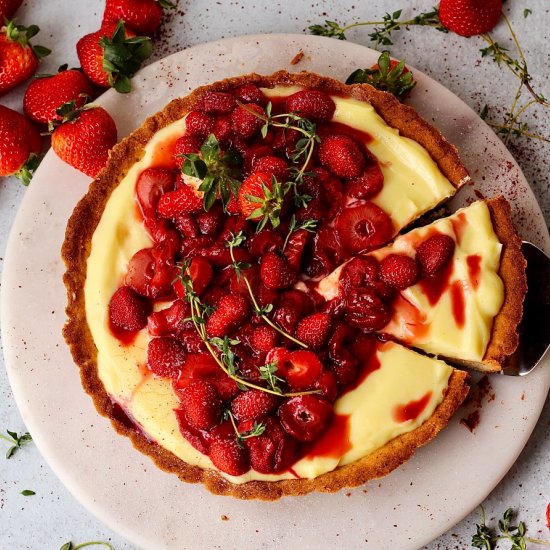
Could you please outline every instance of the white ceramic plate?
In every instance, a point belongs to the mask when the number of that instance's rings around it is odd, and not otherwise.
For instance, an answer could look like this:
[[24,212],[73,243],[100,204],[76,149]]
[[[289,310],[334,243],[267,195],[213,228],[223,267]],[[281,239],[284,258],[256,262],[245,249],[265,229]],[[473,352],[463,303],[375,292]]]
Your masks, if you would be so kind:
[[[8,373],[21,414],[43,456],[70,491],[101,520],[136,545],[146,548],[297,548],[418,548],[453,526],[486,497],[513,464],[535,426],[550,385],[550,370],[547,363],[526,378],[491,377],[497,399],[483,406],[481,423],[473,435],[458,423],[459,414],[434,442],[418,451],[412,460],[385,478],[356,489],[332,495],[314,494],[299,498],[287,498],[275,503],[245,502],[209,494],[202,486],[189,485],[159,470],[112,429],[108,421],[99,416],[81,386],[78,373],[61,335],[66,300],[60,251],[66,223],[77,201],[85,192],[90,180],[59,160],[51,151],[37,172],[19,210],[8,243],[2,288],[2,336]],[[145,68],[134,80],[134,91],[128,96],[109,91],[98,100],[115,118],[121,139],[169,101],[204,83],[253,71],[266,74],[282,68],[294,71],[306,69],[344,80],[353,69],[373,65],[379,53],[352,43],[305,35],[262,35],[221,40],[182,51]],[[409,102],[457,145],[477,184],[475,189],[487,196],[503,194],[513,202],[514,216],[522,236],[549,250],[550,242],[542,214],[525,179],[508,151],[474,112],[448,90],[416,70],[417,85]],[[472,186],[452,202],[457,207],[474,197]],[[306,56],[294,67],[289,62],[301,48]],[[230,521],[220,521],[223,513]]]

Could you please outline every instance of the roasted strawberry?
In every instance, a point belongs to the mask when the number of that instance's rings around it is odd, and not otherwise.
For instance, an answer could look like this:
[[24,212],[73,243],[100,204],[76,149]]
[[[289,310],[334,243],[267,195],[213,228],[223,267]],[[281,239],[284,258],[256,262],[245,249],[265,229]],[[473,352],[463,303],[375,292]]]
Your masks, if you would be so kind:
[[267,100],[265,96],[261,90],[255,85],[251,83],[246,83],[234,89],[233,93],[239,100],[243,102],[256,103],[260,105],[266,104]]
[[147,317],[151,311],[151,306],[149,302],[140,296],[127,286],[121,286],[114,293],[109,303],[109,317],[110,321],[116,328],[127,331],[136,331],[144,328],[147,324]]
[[149,217],[155,216],[158,202],[160,198],[163,194],[173,190],[175,183],[175,174],[170,170],[163,168],[147,168],[141,172],[137,180],[136,187],[136,195],[144,216]]
[[280,403],[280,397],[274,395],[257,389],[252,389],[242,392],[233,399],[231,403],[231,412],[237,420],[257,420],[275,410]]
[[181,170],[185,161],[184,155],[191,154],[198,154],[201,148],[202,142],[200,138],[196,136],[184,135],[177,139],[175,144],[174,153],[174,161],[177,168]]
[[365,166],[365,157],[363,152],[358,144],[354,139],[347,135],[341,134],[331,134],[322,139],[319,149],[319,161],[335,175],[339,177],[348,178],[356,177],[361,175]]
[[42,147],[40,133],[23,115],[0,104],[0,177],[14,175],[20,179],[23,184],[28,185],[32,177],[33,172],[39,164],[39,154]]
[[330,96],[324,92],[317,90],[303,90],[293,94],[286,98],[285,103],[285,108],[287,112],[294,112],[303,117],[316,122],[328,122],[332,117],[336,108],[336,105]]
[[357,256],[343,266],[340,276],[339,283],[341,287],[346,293],[353,288],[360,288],[366,286],[370,286],[379,280],[380,274],[380,267],[378,262],[373,256]]
[[180,300],[176,300],[172,305],[167,308],[154,312],[150,314],[147,321],[148,331],[151,336],[155,336],[176,335],[181,330],[184,319],[190,316],[191,311],[189,304]]
[[355,253],[373,249],[386,243],[392,238],[394,231],[392,220],[381,208],[371,202],[367,202],[358,206],[349,207],[344,209],[335,220],[336,229],[341,243],[349,252]]
[[211,132],[214,125],[214,118],[211,116],[199,110],[191,110],[185,118],[186,134],[202,138],[206,138]]
[[324,369],[313,385],[313,388],[320,391],[319,395],[330,402],[334,402],[338,394],[338,386],[336,377],[334,373],[329,370]]
[[250,313],[250,303],[244,296],[237,294],[233,295],[226,295],[220,300],[215,311],[209,317],[206,324],[206,331],[210,337],[224,337],[240,326],[248,317]]
[[22,4],[22,0],[0,0],[0,21],[8,20],[11,19],[16,12]]
[[276,346],[279,339],[279,335],[277,331],[268,325],[262,325],[253,329],[249,339],[250,345],[254,351],[261,353],[267,353]]
[[335,373],[338,384],[344,386],[353,381],[357,375],[358,360],[352,352],[352,346],[357,337],[356,330],[346,323],[340,322],[336,326],[333,334],[330,339],[328,347],[329,353],[329,357],[333,363],[331,367]]
[[152,36],[159,27],[163,14],[163,8],[174,8],[174,5],[168,0],[107,0],[103,20],[103,24],[108,23],[116,23],[121,19],[137,32],[147,36]]
[[279,409],[279,416],[282,426],[291,436],[300,441],[304,442],[313,441],[319,437],[323,431],[327,428],[333,413],[333,407],[328,401],[316,395],[309,394],[295,397],[289,399],[282,404]]
[[265,123],[265,112],[260,106],[254,103],[249,103],[245,105],[240,105],[232,112],[231,117],[232,128],[235,134],[245,139],[249,139],[258,133]]
[[94,94],[92,87],[84,73],[75,69],[66,70],[66,64],[57,74],[41,76],[30,83],[25,92],[23,104],[24,111],[27,117],[40,124],[47,124],[53,120],[61,120],[56,110],[69,101],[74,101],[76,107],[82,107],[88,99],[92,98]]
[[231,439],[217,439],[212,442],[210,446],[209,455],[212,462],[218,469],[230,475],[237,476],[243,475],[250,469],[249,456],[249,452],[247,448],[239,445],[235,438]]
[[322,364],[316,354],[310,351],[302,350],[297,350],[289,353],[278,362],[278,370],[281,376],[285,378],[291,388],[298,391],[310,389],[321,373],[323,368]]
[[378,163],[374,161],[368,165],[360,176],[351,178],[347,181],[346,188],[346,192],[347,196],[357,199],[370,199],[377,195],[382,190],[384,182],[384,176]]
[[330,315],[323,313],[315,313],[302,319],[297,326],[295,334],[296,338],[308,346],[308,348],[315,350],[322,348],[328,339],[330,332],[332,323]]
[[199,211],[196,215],[196,220],[201,234],[216,237],[222,229],[224,225],[224,214],[222,204],[217,202],[207,211]]
[[30,44],[29,40],[39,32],[39,28],[35,24],[27,28],[20,25],[16,25],[14,21],[7,21],[5,26],[0,28],[0,96],[4,94],[30,78],[35,72],[38,66],[39,59],[49,54],[50,50],[41,46],[34,46]]
[[61,125],[57,126],[53,132],[51,142],[53,150],[62,160],[90,177],[95,178],[106,165],[110,149],[117,143],[117,129],[114,121],[107,111],[101,107],[85,107],[81,109],[76,109],[73,101],[61,106],[58,112],[63,118]]
[[300,270],[301,260],[307,243],[311,237],[311,232],[301,229],[296,231],[293,231],[288,240],[284,253],[284,255],[287,260],[290,267],[296,271]]
[[191,186],[185,184],[180,186],[174,191],[168,192],[162,195],[158,201],[157,210],[158,215],[164,218],[175,218],[182,214],[199,211],[203,209],[203,202],[202,193],[192,188]]
[[262,156],[252,161],[253,172],[260,172],[270,174],[275,177],[277,181],[284,182],[289,178],[289,168],[287,162],[282,158],[272,155],[265,155],[267,156]]
[[380,330],[388,323],[391,317],[391,310],[382,300],[374,288],[370,287],[360,289],[352,289],[346,298],[346,320],[353,325],[366,331]]
[[297,279],[297,272],[289,264],[287,259],[273,251],[265,254],[262,258],[260,266],[260,276],[263,283],[268,289],[278,289],[287,288],[293,285]]
[[142,62],[150,56],[153,48],[151,40],[146,37],[137,37],[133,31],[126,29],[122,21],[117,24],[107,23],[100,30],[82,37],[76,44],[77,54],[84,72],[93,83],[101,87],[112,87],[121,93],[128,93],[131,89],[131,79],[140,67]]
[[[211,282],[213,274],[213,270],[211,264],[205,258],[199,257],[193,257],[189,264],[189,276],[191,277],[194,292],[200,296]],[[176,294],[182,298],[186,295],[181,283],[175,285]]]
[[167,336],[154,338],[148,343],[147,358],[148,368],[155,374],[159,376],[175,378],[179,376],[185,361],[186,353],[181,343],[177,339]]
[[441,0],[439,6],[439,17],[442,25],[448,29],[462,36],[470,36],[482,34],[489,31],[496,25],[502,14],[502,0],[485,0],[482,2],[475,0]]
[[219,114],[230,114],[237,105],[235,96],[228,93],[220,92],[207,91],[197,103],[195,108],[201,110],[206,113]]
[[184,412],[186,419],[191,426],[198,429],[209,430],[219,423],[221,418],[222,412],[223,402],[213,384],[203,380],[197,379],[191,381],[188,385],[181,390],[181,408]]
[[449,236],[445,234],[437,234],[431,236],[420,244],[416,252],[416,258],[421,267],[422,273],[425,276],[431,277],[441,270],[449,261],[454,254],[455,246],[455,241]]
[[155,298],[156,296],[150,286],[154,274],[155,264],[155,259],[151,248],[145,248],[135,253],[129,262],[124,282],[140,295],[152,298]]
[[254,234],[249,241],[249,253],[256,258],[260,258],[268,252],[277,250],[283,246],[283,240],[280,234],[274,230],[268,229],[264,229],[263,231]]
[[221,145],[227,146],[233,136],[232,126],[231,119],[230,115],[218,115],[215,119],[214,124],[212,129],[212,133],[216,138]]
[[380,261],[380,275],[382,280],[387,284],[399,290],[402,290],[414,284],[418,279],[420,272],[417,262],[412,258],[408,256],[400,254],[390,254]]

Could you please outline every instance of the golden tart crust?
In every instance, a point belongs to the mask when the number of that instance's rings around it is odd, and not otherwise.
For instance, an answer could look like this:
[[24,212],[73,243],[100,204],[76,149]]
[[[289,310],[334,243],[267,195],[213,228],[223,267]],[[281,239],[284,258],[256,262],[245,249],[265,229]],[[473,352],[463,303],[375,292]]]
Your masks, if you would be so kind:
[[62,256],[67,268],[63,278],[68,292],[67,321],[63,333],[79,368],[84,389],[90,394],[99,413],[109,418],[118,432],[129,437],[137,449],[150,456],[161,469],[173,473],[186,482],[202,482],[211,492],[246,499],[274,500],[286,495],[302,495],[313,491],[334,492],[344,487],[353,487],[387,474],[411,457],[415,449],[431,440],[449,421],[468,393],[467,374],[461,371],[453,371],[443,400],[429,419],[416,429],[397,437],[366,457],[313,479],[295,479],[272,482],[264,481],[253,481],[239,485],[231,483],[215,471],[189,465],[126,424],[122,419],[98,377],[96,365],[97,350],[86,320],[84,294],[87,261],[91,248],[91,240],[110,195],[132,165],[142,157],[144,147],[158,130],[183,117],[207,91],[224,91],[246,83],[253,83],[260,87],[270,88],[280,85],[293,85],[321,89],[330,94],[340,94],[370,103],[384,120],[403,135],[416,141],[426,149],[452,184],[458,188],[470,179],[454,147],[445,140],[441,134],[427,123],[411,108],[398,102],[392,95],[377,90],[367,85],[348,86],[329,78],[305,72],[295,74],[281,71],[268,77],[254,74],[228,79],[197,89],[186,97],[173,100],[162,111],[147,119],[141,127],[113,148],[108,164],[91,185],[88,192],[77,205],[68,223]]

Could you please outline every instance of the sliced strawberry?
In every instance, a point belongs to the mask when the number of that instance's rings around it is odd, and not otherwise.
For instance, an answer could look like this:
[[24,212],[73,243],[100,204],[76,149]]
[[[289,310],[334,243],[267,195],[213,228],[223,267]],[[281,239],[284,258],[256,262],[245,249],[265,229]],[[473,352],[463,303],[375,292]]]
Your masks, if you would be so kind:
[[191,312],[189,304],[180,300],[176,300],[170,307],[164,309],[150,314],[147,321],[148,331],[151,336],[157,336],[174,335],[178,333],[185,318],[189,317]]
[[289,353],[285,360],[278,362],[278,369],[282,376],[285,378],[289,385],[294,390],[301,391],[311,388],[314,383],[322,372],[323,368],[322,364],[316,354],[310,351],[302,350],[297,350]]
[[148,343],[147,358],[148,368],[155,374],[159,376],[166,377],[177,378],[179,375],[185,361],[186,353],[181,343],[176,338],[165,336],[163,337],[154,338]]
[[175,183],[175,174],[170,170],[162,168],[148,168],[141,172],[137,180],[136,187],[136,194],[144,216],[149,217],[154,216],[159,199],[163,194],[173,190]]
[[301,229],[296,231],[293,231],[288,240],[284,253],[284,255],[287,260],[290,267],[296,271],[300,270],[301,260],[307,243],[311,237],[311,232]]
[[400,254],[390,254],[380,261],[380,271],[381,279],[387,284],[399,290],[402,290],[414,284],[418,279],[420,272],[417,262],[412,258],[408,256]]
[[233,399],[231,403],[231,411],[237,420],[257,420],[275,410],[280,405],[280,397],[274,395],[260,390],[252,389],[242,392]]
[[243,475],[250,469],[249,456],[249,452],[247,448],[239,445],[234,437],[233,439],[218,439],[213,441],[210,446],[209,455],[212,462],[218,469],[230,475],[237,476]]
[[330,121],[336,108],[336,105],[330,96],[324,92],[317,90],[303,90],[290,95],[285,101],[285,108],[287,112],[295,112],[305,118],[318,122],[325,122]]
[[185,415],[187,422],[193,427],[198,429],[209,430],[219,423],[221,419],[223,404],[222,400],[214,386],[206,381],[197,379],[190,382],[181,392],[181,408]]
[[394,231],[392,220],[384,211],[373,203],[367,202],[361,205],[345,208],[336,219],[335,223],[339,239],[345,248],[350,252],[355,253],[372,249],[386,243],[392,238]]
[[305,344],[310,348],[314,350],[319,350],[324,346],[328,339],[332,324],[331,316],[325,313],[315,313],[302,319],[297,326],[295,334],[296,338]]
[[214,118],[211,116],[199,110],[191,110],[185,118],[185,122],[186,134],[200,138],[206,138],[211,132],[214,125]]
[[128,286],[122,286],[117,289],[111,298],[109,305],[109,317],[112,324],[119,329],[129,331],[136,331],[144,328],[147,324],[147,316],[151,310],[151,306],[149,302],[137,294],[133,289]]
[[454,253],[455,247],[455,242],[450,236],[443,234],[437,234],[431,236],[420,244],[416,252],[416,258],[421,267],[422,273],[425,276],[431,277],[441,270],[450,260]]
[[241,325],[248,317],[250,313],[250,302],[242,295],[236,294],[234,295],[226,295],[218,303],[217,308],[208,319],[206,325],[206,331],[210,337],[223,337],[229,334]]
[[188,213],[202,210],[203,204],[202,194],[196,191],[188,185],[182,185],[177,190],[166,193],[159,199],[157,207],[157,212],[159,216],[166,218],[174,218],[184,213]]
[[356,177],[361,175],[365,167],[365,155],[356,141],[348,135],[340,134],[331,134],[322,139],[319,149],[319,159],[323,166],[327,167],[333,174],[339,177],[348,178]]
[[245,139],[249,139],[258,134],[260,130],[265,123],[265,113],[261,106],[254,103],[249,103],[243,106],[239,106],[232,112],[231,117],[232,128],[235,134]]
[[331,403],[316,395],[303,395],[291,398],[284,402],[279,409],[279,418],[284,429],[292,436],[296,439],[304,442],[313,441],[318,438],[328,425],[333,413],[333,407]]
[[275,252],[269,252],[262,257],[260,268],[260,276],[263,283],[268,289],[278,289],[287,288],[293,285],[296,281],[298,276],[296,270],[291,267],[287,259],[279,255]]

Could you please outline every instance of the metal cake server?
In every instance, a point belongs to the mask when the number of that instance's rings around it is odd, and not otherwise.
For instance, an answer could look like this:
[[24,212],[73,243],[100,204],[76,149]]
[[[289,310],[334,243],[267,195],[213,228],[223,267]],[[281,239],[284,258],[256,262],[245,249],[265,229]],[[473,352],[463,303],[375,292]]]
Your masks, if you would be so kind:
[[541,250],[530,242],[523,241],[522,250],[527,262],[527,292],[524,303],[523,318],[518,328],[519,338],[519,346],[515,353],[509,357],[502,372],[506,375],[521,376],[526,375],[536,368],[550,346],[550,258]]

